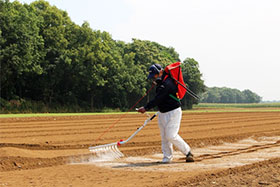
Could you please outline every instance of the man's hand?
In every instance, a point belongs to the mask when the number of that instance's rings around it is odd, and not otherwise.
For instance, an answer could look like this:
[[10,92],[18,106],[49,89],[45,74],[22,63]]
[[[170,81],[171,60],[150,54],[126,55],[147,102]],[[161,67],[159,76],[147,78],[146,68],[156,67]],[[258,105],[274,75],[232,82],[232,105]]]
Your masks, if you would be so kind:
[[144,107],[140,107],[138,110],[138,112],[143,113],[147,112],[146,111]]

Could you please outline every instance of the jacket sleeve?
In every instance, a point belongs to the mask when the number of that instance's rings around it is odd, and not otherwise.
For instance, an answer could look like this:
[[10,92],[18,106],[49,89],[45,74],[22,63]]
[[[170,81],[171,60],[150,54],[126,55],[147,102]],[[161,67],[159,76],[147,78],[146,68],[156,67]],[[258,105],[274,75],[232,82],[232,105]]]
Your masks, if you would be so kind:
[[158,89],[157,93],[154,99],[152,100],[144,106],[145,110],[149,110],[155,107],[166,98],[167,95],[168,97],[169,91],[168,86],[167,86],[163,84],[159,86]]

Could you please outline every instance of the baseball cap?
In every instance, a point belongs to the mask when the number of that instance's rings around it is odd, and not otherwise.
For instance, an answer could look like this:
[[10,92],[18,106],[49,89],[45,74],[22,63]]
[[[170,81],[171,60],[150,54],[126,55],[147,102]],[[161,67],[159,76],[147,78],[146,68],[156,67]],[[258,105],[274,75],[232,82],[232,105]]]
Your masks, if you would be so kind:
[[147,78],[149,79],[153,78],[156,74],[159,74],[162,69],[162,67],[158,64],[154,64],[150,66],[149,70],[149,74]]

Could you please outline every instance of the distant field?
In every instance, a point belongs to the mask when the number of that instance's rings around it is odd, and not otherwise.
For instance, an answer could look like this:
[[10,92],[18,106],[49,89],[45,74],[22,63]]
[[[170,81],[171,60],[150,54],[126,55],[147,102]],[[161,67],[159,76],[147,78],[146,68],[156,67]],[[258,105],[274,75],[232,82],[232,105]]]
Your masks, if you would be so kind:
[[227,104],[221,103],[199,103],[198,105],[194,105],[194,108],[280,108],[280,103],[252,103],[246,104],[248,103],[242,104],[237,103],[239,104],[231,103]]
[[[230,104],[210,103],[201,103],[193,106],[193,110],[184,110],[184,113],[193,113],[214,112],[260,112],[258,111],[265,112],[280,112],[280,103],[267,103],[239,104]],[[125,112],[99,112],[95,113],[35,113],[13,114],[0,114],[0,118],[5,118],[24,117],[35,117],[64,116],[81,116],[98,115],[102,115],[125,114]],[[129,114],[136,114],[136,112],[129,112]],[[149,113],[154,113],[154,111],[150,111]]]

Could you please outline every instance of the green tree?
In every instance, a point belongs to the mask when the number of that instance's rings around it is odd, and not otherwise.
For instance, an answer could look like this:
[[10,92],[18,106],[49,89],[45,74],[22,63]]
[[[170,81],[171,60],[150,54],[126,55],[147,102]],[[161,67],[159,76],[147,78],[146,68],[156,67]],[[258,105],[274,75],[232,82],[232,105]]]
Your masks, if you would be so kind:
[[158,43],[145,40],[133,39],[133,42],[128,45],[126,52],[131,52],[135,53],[135,65],[144,65],[143,67],[144,69],[142,70],[146,71],[148,67],[152,64],[156,64],[167,65],[173,62],[179,61],[179,56],[177,52],[175,52],[174,48],[170,47],[168,48],[159,44]]
[[261,97],[259,96],[255,93],[247,89],[242,92],[243,93],[245,97],[247,102],[250,103],[259,103],[261,101]]
[[206,103],[258,103],[261,101],[261,97],[249,90],[248,89],[241,92],[240,90],[236,89],[229,88],[225,87],[220,88],[218,87],[214,87],[210,88],[207,88],[206,92],[203,95],[201,102]]
[[43,87],[41,94],[39,94],[45,102],[51,105],[54,99],[54,103],[60,95],[59,87],[63,79],[65,66],[69,65],[69,58],[67,58],[67,51],[66,51],[68,43],[67,39],[65,37],[66,32],[66,28],[72,23],[66,12],[60,10],[54,6],[50,6],[48,2],[41,0],[33,2],[30,6],[34,9],[38,19],[43,20],[39,26],[40,34],[44,41],[44,47],[42,50],[45,54],[43,60],[41,61],[41,65],[43,68],[43,72],[41,76],[34,77],[39,85]]
[[16,1],[12,3],[6,1],[0,0],[0,17],[1,45],[0,52],[1,74],[1,97],[8,99],[13,99],[16,95],[22,96],[24,90],[23,88],[26,84],[26,76],[33,73],[38,74],[42,74],[43,69],[40,64],[40,62],[45,53],[42,51],[43,45],[43,38],[39,34],[39,28],[40,20],[36,16],[32,10],[28,5],[23,5]]
[[221,97],[219,89],[216,87],[212,87],[214,88],[206,88],[206,92],[203,93],[201,97],[201,101],[199,102],[215,103],[219,103],[221,99]]
[[114,63],[115,68],[112,68],[116,71],[111,71],[111,84],[109,84],[109,90],[113,90],[111,93],[113,100],[110,102],[117,104],[115,107],[119,107],[123,109],[131,107],[135,102],[137,100],[146,92],[146,76],[140,66],[135,64],[135,53],[131,51],[127,50],[130,44],[125,44],[124,42],[118,41],[117,46],[113,51],[117,51],[120,56],[118,63]]
[[[198,62],[196,61],[192,58],[188,58],[184,60],[182,64],[182,73],[184,78],[184,82],[186,83],[188,88],[197,95],[199,95],[205,91],[205,87],[204,82],[202,79],[202,74],[200,73],[199,66]],[[189,108],[189,109],[193,107],[191,106],[198,103],[198,100],[194,98],[186,93],[186,96],[182,99],[182,103],[184,107]]]

